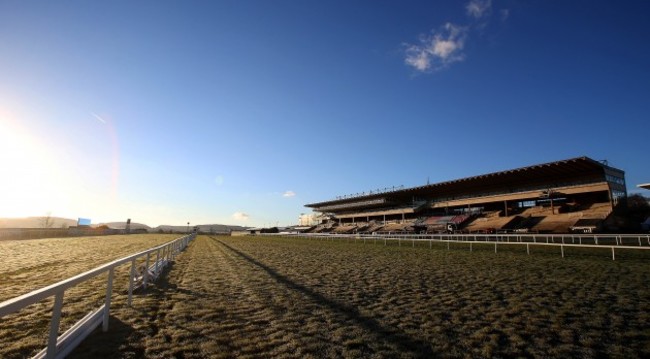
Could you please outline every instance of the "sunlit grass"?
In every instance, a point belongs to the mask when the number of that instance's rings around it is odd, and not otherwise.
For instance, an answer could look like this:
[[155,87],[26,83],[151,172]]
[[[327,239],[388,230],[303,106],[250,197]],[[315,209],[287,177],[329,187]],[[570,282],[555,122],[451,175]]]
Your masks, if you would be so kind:
[[[542,249],[529,256],[517,249],[504,249],[495,254],[492,247],[479,247],[471,252],[460,244],[448,251],[444,245],[415,247],[354,242],[275,238],[199,237],[176,262],[168,275],[147,298],[139,298],[133,309],[118,309],[114,314],[128,330],[95,334],[74,353],[79,356],[216,357],[587,357],[601,356],[629,358],[650,356],[650,276],[647,258],[626,257],[613,262],[605,252],[585,252],[562,259],[557,251]],[[113,347],[101,344],[110,337]]]
[[[171,241],[179,235],[158,235],[140,235],[66,238],[0,241],[0,252],[4,258],[0,262],[0,301],[7,300],[71,277],[111,261]],[[45,347],[47,338],[53,300],[51,298],[0,319],[0,358],[18,358],[32,355]],[[106,275],[100,275],[65,292],[61,324],[62,331],[68,328],[92,309],[97,309],[103,300],[106,286]],[[122,300],[130,266],[121,266],[116,272],[115,289],[115,299],[118,304]]]
[[[650,356],[650,262],[646,255],[624,252],[613,261],[606,250],[569,251],[563,259],[557,248],[536,248],[527,256],[525,248],[500,246],[497,254],[491,245],[474,245],[472,253],[466,244],[452,244],[448,251],[445,244],[416,243],[415,247],[395,242],[373,244],[356,241],[323,241],[291,238],[227,237],[199,236],[154,286],[136,296],[133,307],[125,307],[124,294],[116,294],[109,333],[94,333],[73,353],[72,357],[311,357],[617,357],[625,358]],[[35,316],[21,322],[24,330],[37,325],[47,325],[47,321]],[[20,345],[43,348],[45,339],[39,343],[20,333]],[[11,352],[3,348],[6,357],[22,352],[14,346]]]

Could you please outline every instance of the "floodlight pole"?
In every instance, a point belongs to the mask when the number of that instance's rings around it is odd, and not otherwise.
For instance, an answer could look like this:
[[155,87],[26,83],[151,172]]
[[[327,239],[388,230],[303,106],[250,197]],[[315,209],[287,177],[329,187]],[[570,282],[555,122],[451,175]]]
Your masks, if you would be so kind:
[[189,226],[190,222],[187,222],[187,232],[189,235]]

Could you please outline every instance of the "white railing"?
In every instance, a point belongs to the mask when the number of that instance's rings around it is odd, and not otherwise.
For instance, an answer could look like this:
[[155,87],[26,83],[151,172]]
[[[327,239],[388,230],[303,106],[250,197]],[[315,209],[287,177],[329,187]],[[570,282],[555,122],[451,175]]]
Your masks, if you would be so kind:
[[512,245],[525,245],[529,255],[531,246],[553,246],[560,247],[562,257],[564,257],[564,247],[583,248],[607,248],[611,250],[613,260],[615,260],[615,249],[650,250],[650,234],[507,234],[503,233],[489,234],[403,234],[399,233],[379,234],[342,234],[320,233],[279,233],[277,234],[261,234],[259,235],[286,236],[335,240],[360,241],[366,242],[370,240],[374,242],[383,241],[385,246],[390,241],[397,241],[400,247],[402,242],[411,243],[414,247],[416,242],[428,242],[431,249],[433,242],[447,243],[447,249],[450,243],[468,243],[471,252],[473,243],[493,244],[496,253],[499,244]]
[[[101,324],[104,332],[108,331],[114,272],[115,268],[131,262],[128,287],[128,305],[131,306],[133,291],[138,286],[146,287],[148,283],[156,279],[160,274],[165,266],[195,238],[195,234],[190,234],[167,243],[130,256],[119,259],[62,281],[0,303],[0,318],[20,310],[28,306],[54,296],[54,300],[47,347],[33,358],[63,358],[68,354],[86,337]],[[58,337],[64,293],[68,289],[108,271],[108,276],[104,303],[101,307],[87,315]],[[144,264],[139,268],[135,267],[137,259],[144,259]]]

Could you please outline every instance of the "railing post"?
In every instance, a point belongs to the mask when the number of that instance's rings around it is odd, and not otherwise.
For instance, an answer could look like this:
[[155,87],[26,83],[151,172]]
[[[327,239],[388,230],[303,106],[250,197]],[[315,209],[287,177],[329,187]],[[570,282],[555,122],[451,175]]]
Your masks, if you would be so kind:
[[55,358],[57,351],[57,343],[58,333],[60,322],[64,291],[61,291],[56,294],[53,309],[49,335],[46,356],[46,358],[51,359]]
[[615,260],[615,247],[612,246],[611,248],[612,254],[612,260]]
[[129,308],[132,304],[132,296],[134,283],[135,271],[136,260],[134,258],[131,263],[131,266],[129,278],[128,301]]
[[145,266],[143,276],[143,287],[146,289],[149,277],[150,256],[150,252],[148,252],[146,258]]
[[108,332],[109,323],[110,305],[111,303],[112,289],[114,273],[114,267],[109,270],[107,285],[105,301],[104,313],[103,318],[103,332]]
[[156,278],[159,274],[159,270],[160,256],[160,248],[158,248],[156,256],[156,260],[154,273],[156,274]]

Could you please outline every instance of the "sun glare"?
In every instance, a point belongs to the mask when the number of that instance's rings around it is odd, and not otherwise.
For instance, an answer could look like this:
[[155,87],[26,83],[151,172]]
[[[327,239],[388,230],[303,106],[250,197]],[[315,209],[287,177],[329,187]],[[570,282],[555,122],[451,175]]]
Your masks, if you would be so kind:
[[61,175],[47,148],[43,147],[41,143],[31,136],[23,129],[5,119],[0,119],[0,163],[3,169],[0,179],[0,217],[42,216],[47,212],[55,212],[63,210],[66,202],[62,195],[64,189],[61,185]]

